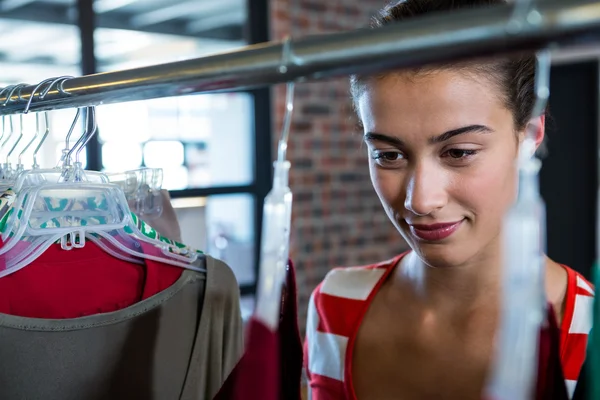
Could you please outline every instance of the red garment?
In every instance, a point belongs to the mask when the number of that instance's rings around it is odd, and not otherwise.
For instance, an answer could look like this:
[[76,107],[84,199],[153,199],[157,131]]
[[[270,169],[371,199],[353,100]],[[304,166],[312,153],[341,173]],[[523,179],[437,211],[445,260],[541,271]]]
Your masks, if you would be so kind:
[[543,327],[540,333],[539,345],[538,368],[538,373],[536,385],[536,400],[566,400],[570,398],[565,385],[565,379],[562,368],[560,353],[560,333],[553,308],[550,305],[547,310],[547,320],[548,324]]
[[290,260],[286,280],[286,286],[283,292],[280,322],[278,331],[274,332],[257,319],[252,318],[247,327],[246,349],[244,354],[214,400],[301,400],[300,389],[303,351],[298,327],[295,270]]
[[214,400],[278,400],[280,376],[278,361],[279,357],[279,339],[278,334],[270,329],[259,320],[251,318],[246,329],[246,349],[242,357],[221,388]]
[[53,245],[29,265],[7,276],[0,279],[0,313],[33,318],[60,319],[74,318],[120,310],[152,296],[169,287],[181,276],[183,269],[146,259],[144,265],[135,264],[115,258],[101,249],[93,243],[88,241],[83,249],[62,250],[60,245]]
[[[309,303],[305,349],[305,360],[309,382],[309,390],[314,400],[337,399],[355,400],[352,375],[352,358],[355,340],[364,315],[384,281],[399,263],[405,253],[390,260],[377,264],[361,267],[338,268],[331,271],[313,293]],[[564,375],[568,396],[572,397],[586,353],[587,337],[591,328],[594,289],[580,274],[565,266],[568,276],[568,285],[566,295],[565,311],[560,331],[560,344],[547,349],[555,352],[560,347],[560,364]],[[555,323],[550,333],[558,336],[558,328]]]

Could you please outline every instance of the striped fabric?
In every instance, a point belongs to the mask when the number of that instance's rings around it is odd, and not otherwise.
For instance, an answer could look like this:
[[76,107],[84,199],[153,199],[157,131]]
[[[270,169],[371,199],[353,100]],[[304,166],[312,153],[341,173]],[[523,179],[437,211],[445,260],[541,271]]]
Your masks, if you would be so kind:
[[[305,366],[309,382],[309,398],[313,400],[357,400],[352,383],[351,368],[352,353],[360,322],[372,300],[387,276],[404,255],[400,255],[395,258],[379,264],[361,267],[338,268],[331,271],[312,294],[309,303],[305,348]],[[576,272],[566,267],[568,275],[565,310],[561,329],[561,360],[569,396],[572,397],[585,356],[588,335],[591,329],[592,319],[592,307],[594,292],[592,285]]]

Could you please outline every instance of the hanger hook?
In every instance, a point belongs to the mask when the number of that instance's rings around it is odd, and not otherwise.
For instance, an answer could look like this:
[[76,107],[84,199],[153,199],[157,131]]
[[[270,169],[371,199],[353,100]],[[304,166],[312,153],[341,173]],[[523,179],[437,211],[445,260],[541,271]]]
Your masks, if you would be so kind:
[[12,154],[20,142],[24,135],[24,134],[23,114],[19,114],[20,120],[20,124],[19,135],[16,141],[13,146],[8,153],[6,159],[6,163],[10,165],[10,163],[9,159]]
[[[13,95],[14,95],[15,91],[19,90],[24,87],[28,86],[28,85],[24,83],[19,83],[21,84],[14,85],[6,88],[4,89],[10,88],[7,95],[5,100],[2,105],[3,106],[7,106],[8,104],[11,100]],[[21,94],[19,93],[18,99],[21,99]]]
[[39,166],[37,162],[37,155],[41,147],[47,138],[48,135],[50,131],[49,119],[48,112],[44,112],[45,124],[45,130],[41,140],[38,145],[34,151],[33,156],[33,164],[32,168],[35,169],[39,168]]
[[[10,91],[16,85],[10,85],[5,87],[0,90],[0,96],[1,96]],[[3,105],[6,105],[9,99],[8,94],[4,102],[3,101]]]
[[[97,132],[97,126],[96,111],[94,106],[87,107],[87,113],[86,124],[89,128],[90,124],[92,126],[90,132],[86,131],[71,150],[68,155],[69,158],[73,152],[77,147],[75,161],[79,164],[81,150],[82,151]],[[78,143],[79,147],[77,149]]]
[[0,135],[0,143],[2,142],[2,138],[3,139],[6,132],[6,115],[2,115],[2,133]]
[[36,91],[40,89],[44,85],[49,83],[48,87],[43,90],[38,96],[38,100],[41,100],[48,94],[52,87],[58,83],[58,90],[62,93],[66,93],[62,87],[62,84],[67,80],[73,78],[72,76],[59,76],[61,77],[49,78],[44,80],[35,86],[28,100],[23,113],[27,114],[29,112],[33,99],[35,96]]
[[70,139],[75,128],[82,111],[82,109],[78,107],[77,112],[75,118],[66,136],[65,141],[65,150],[69,151],[70,147]]
[[[32,91],[23,112],[26,115],[30,110],[31,105],[37,91],[44,85],[48,84],[48,87],[41,91],[38,95],[38,99],[42,99],[51,89],[54,84],[69,77],[64,76],[46,79],[36,85]],[[22,157],[24,154],[40,135],[40,122],[39,115],[36,115],[36,131],[33,137],[27,144],[23,150],[19,153],[17,165],[22,165]],[[48,115],[46,111],[45,115],[46,119],[46,131],[49,131],[48,126]],[[38,154],[34,154],[34,165],[37,165],[36,155]],[[23,133],[23,128],[21,128],[21,136]],[[15,144],[14,150],[20,139]],[[44,135],[43,140],[48,136]],[[21,115],[21,125],[23,120]],[[8,155],[12,154],[12,150]]]
[[88,135],[79,148],[75,153],[75,162],[79,162],[79,154],[92,139],[98,130],[98,121],[96,118],[96,107],[88,107],[88,115],[92,115],[91,116],[92,131]]
[[[18,158],[17,165],[21,166],[22,164],[22,158],[24,154],[40,135],[40,114],[36,112],[35,116],[36,120],[36,128],[35,133],[31,140],[27,143],[23,150],[19,153]],[[35,165],[35,161],[34,159],[34,163]]]
[[[58,163],[57,167],[65,167],[69,164],[69,160],[67,157],[70,151],[70,139],[80,117],[82,110],[81,108],[78,108],[76,114],[69,130],[66,136],[65,141],[65,148],[62,150],[62,154]],[[86,128],[87,130],[87,125]],[[85,131],[84,134],[85,136]]]
[[[283,161],[286,159],[287,147],[294,105],[294,101],[295,81],[289,81],[286,85],[286,107],[283,126],[278,147],[278,161]],[[290,65],[292,61],[293,53],[291,37],[287,36],[283,42],[282,51],[282,57],[281,64],[278,71],[283,74],[287,73]]]
[[0,145],[0,151],[2,151],[6,145],[10,140],[14,133],[13,115],[9,115],[9,132],[7,136],[4,140]]

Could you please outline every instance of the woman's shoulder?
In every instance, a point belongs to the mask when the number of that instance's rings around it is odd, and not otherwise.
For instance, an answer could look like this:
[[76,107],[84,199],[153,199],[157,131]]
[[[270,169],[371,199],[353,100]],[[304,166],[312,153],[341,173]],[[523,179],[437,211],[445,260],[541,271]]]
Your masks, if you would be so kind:
[[564,377],[571,394],[575,387],[583,364],[586,357],[586,352],[588,337],[592,327],[593,321],[593,307],[595,292],[594,286],[580,273],[562,264],[567,272],[567,288],[564,301],[564,313],[562,322],[560,326],[560,333],[561,363],[563,367]]
[[561,264],[567,272],[568,280],[568,284],[576,287],[581,289],[582,294],[586,294],[592,296],[594,296],[595,289],[593,284],[589,281],[580,273],[576,271],[568,266]]
[[574,333],[587,335],[591,329],[593,313],[593,304],[595,293],[595,289],[592,283],[587,280],[582,274],[565,265],[562,265],[567,273],[567,286],[564,301],[564,314],[562,324],[563,331],[570,333]]
[[343,298],[351,300],[366,300],[387,272],[395,266],[404,254],[404,253],[393,258],[378,263],[360,266],[340,267],[336,267],[329,271],[321,282],[313,292],[312,297],[322,295]]
[[308,319],[314,322],[306,327],[331,327],[335,326],[337,330],[346,331],[357,323],[362,311],[369,303],[381,285],[387,275],[404,255],[404,253],[388,260],[374,264],[359,266],[333,268],[313,291],[309,301]]
[[335,268],[330,271],[312,293],[309,302],[307,318],[305,344],[305,361],[307,365],[307,373],[315,380],[322,376],[327,377],[323,384],[336,386],[331,382],[342,382],[347,344],[357,331],[364,313],[381,284],[403,255],[399,255],[389,260],[375,264],[360,266]]

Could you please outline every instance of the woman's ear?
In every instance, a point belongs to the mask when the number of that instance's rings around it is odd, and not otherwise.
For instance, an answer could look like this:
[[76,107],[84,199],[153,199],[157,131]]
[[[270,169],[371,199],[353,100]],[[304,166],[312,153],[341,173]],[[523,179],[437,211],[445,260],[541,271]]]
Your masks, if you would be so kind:
[[545,134],[545,115],[543,115],[532,119],[528,124],[526,134],[534,133],[535,137],[535,144],[536,150],[538,149],[544,140]]

